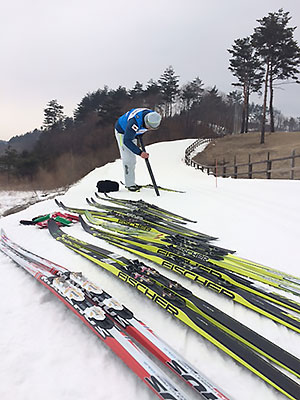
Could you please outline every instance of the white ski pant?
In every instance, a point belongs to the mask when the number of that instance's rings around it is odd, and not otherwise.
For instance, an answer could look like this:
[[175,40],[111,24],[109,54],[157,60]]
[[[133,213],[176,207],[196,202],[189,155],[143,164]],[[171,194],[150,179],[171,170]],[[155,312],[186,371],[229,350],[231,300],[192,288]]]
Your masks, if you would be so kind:
[[[124,173],[125,185],[127,187],[135,185],[135,174],[136,158],[136,154],[135,154],[131,151],[124,145],[123,140],[124,135],[115,130],[115,135],[117,143],[119,148],[120,154],[122,160]],[[137,144],[137,139],[134,139],[133,143]]]

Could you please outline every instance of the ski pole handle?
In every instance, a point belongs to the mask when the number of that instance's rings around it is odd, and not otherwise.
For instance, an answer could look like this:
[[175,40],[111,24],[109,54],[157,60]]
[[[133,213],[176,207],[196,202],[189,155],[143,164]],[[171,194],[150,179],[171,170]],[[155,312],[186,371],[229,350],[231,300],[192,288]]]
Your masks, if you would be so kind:
[[[154,188],[157,196],[160,196],[160,194],[154,177],[153,172],[151,168],[150,163],[147,157],[145,160],[148,171]],[[139,135],[138,139],[143,152],[146,152],[142,137],[140,136]]]

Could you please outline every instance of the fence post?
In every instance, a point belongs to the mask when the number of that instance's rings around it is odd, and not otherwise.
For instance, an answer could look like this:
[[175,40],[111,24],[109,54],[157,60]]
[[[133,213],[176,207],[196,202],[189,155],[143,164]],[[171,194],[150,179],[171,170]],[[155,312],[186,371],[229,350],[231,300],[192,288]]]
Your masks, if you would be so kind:
[[267,175],[267,179],[271,179],[271,175],[272,161],[270,159],[270,152],[268,152],[267,159],[267,169],[266,173]]
[[234,155],[234,178],[237,179],[238,169],[236,159],[236,155]]
[[292,151],[291,160],[291,168],[290,179],[292,180],[294,179],[294,175],[295,159],[295,150]]
[[251,154],[249,154],[248,159],[248,178],[251,179],[252,179],[252,167],[251,158]]

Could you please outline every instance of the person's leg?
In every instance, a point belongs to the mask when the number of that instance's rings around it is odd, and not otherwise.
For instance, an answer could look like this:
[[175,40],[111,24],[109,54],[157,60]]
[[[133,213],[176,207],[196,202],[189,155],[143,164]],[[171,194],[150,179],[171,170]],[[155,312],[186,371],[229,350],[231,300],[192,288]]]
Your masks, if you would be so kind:
[[135,186],[135,171],[136,159],[136,155],[129,150],[123,143],[123,134],[121,134],[117,131],[115,129],[115,135],[118,145],[123,165],[125,184],[126,188],[127,187]]

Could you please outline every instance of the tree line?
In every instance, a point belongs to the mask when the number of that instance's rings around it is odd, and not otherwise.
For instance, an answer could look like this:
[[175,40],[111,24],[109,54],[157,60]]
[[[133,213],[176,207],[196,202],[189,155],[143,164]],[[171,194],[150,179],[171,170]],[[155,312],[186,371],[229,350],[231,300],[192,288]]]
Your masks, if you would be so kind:
[[[145,85],[137,80],[132,89],[121,86],[113,90],[107,86],[85,95],[77,106],[71,118],[64,114],[64,107],[55,99],[49,101],[44,110],[44,120],[42,128],[37,130],[39,137],[32,151],[17,152],[10,147],[0,159],[0,171],[6,175],[8,181],[14,179],[33,181],[50,186],[58,186],[74,182],[92,169],[118,158],[118,152],[113,133],[113,126],[117,118],[125,112],[134,107],[146,107],[157,110],[164,116],[160,131],[149,134],[145,139],[146,144],[162,141],[198,137],[213,137],[230,133],[245,132],[261,129],[261,143],[263,143],[268,113],[270,131],[281,130],[300,130],[300,118],[286,118],[273,106],[275,81],[283,82],[289,79],[299,83],[297,77],[300,60],[300,50],[292,35],[296,27],[288,27],[291,17],[281,9],[258,21],[259,25],[250,37],[235,40],[233,46],[228,51],[231,55],[229,62],[229,69],[237,80],[232,85],[238,89],[226,94],[219,91],[216,86],[206,88],[199,76],[180,86],[179,77],[172,66],[167,67],[157,80],[151,79]],[[263,94],[263,101],[261,105],[250,102],[250,95],[255,92]],[[269,92],[269,104],[266,103]]]
[[44,120],[42,128],[38,130],[39,138],[32,152],[25,151],[18,153],[12,148],[8,148],[5,153],[0,159],[0,169],[11,181],[14,177],[19,179],[42,180],[41,176],[49,178],[50,174],[57,173],[60,185],[63,173],[57,171],[67,171],[68,179],[74,181],[95,167],[114,160],[118,157],[118,151],[113,132],[113,126],[118,117],[130,109],[137,107],[145,107],[157,110],[163,115],[163,122],[158,132],[150,133],[145,139],[145,144],[162,141],[205,136],[212,137],[229,132],[233,129],[234,106],[239,103],[239,97],[222,93],[215,87],[205,89],[203,81],[198,77],[181,86],[173,67],[169,65],[157,80],[150,79],[145,86],[137,81],[131,90],[121,86],[113,90],[107,86],[85,95],[75,109],[72,118],[64,115],[64,107],[55,99],[49,101],[44,110]]

